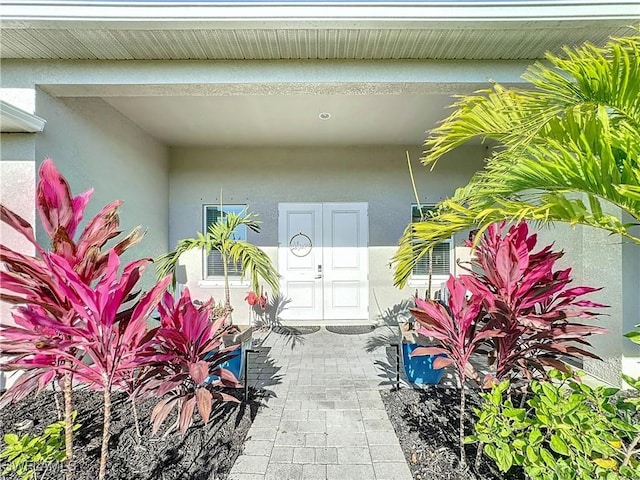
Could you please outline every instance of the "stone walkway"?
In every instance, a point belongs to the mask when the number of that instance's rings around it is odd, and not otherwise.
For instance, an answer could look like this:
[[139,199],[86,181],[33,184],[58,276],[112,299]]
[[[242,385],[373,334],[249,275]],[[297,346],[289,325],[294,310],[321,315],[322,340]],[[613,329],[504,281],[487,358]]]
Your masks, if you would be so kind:
[[271,333],[258,348],[259,353],[251,355],[249,379],[250,385],[266,389],[274,394],[259,411],[249,432],[243,454],[239,456],[231,471],[230,480],[411,480],[412,478],[393,428],[387,416],[379,393],[379,389],[388,389],[394,372],[389,368],[388,349],[378,348],[369,354],[365,347],[372,344],[379,333],[357,335],[334,334],[323,329],[318,332],[294,338]]

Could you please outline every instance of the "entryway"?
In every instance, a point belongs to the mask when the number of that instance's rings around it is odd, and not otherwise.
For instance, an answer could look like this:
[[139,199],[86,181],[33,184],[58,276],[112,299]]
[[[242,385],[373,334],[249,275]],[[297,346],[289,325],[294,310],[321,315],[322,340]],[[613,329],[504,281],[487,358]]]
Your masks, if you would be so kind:
[[338,335],[323,330],[304,336],[304,343],[298,342],[294,346],[286,335],[266,331],[256,332],[257,353],[252,354],[249,365],[248,380],[251,387],[269,392],[262,400],[264,407],[259,409],[249,431],[242,455],[238,457],[229,476],[230,480],[252,479],[269,480],[303,479],[352,480],[411,480],[412,476],[395,432],[387,414],[379,390],[386,389],[394,382],[393,369],[383,369],[381,365],[388,365],[389,357],[385,348],[370,350],[366,346],[380,334]]
[[282,276],[281,285],[282,293],[287,302],[281,314],[282,320],[364,320],[369,318],[368,307],[369,291],[368,276],[368,203],[279,203],[279,271]]

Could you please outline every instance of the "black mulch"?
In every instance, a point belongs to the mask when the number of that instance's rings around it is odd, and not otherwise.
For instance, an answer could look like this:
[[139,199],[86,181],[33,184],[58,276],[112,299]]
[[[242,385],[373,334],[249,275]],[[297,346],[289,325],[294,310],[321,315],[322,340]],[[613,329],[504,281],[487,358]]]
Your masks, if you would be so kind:
[[[465,445],[465,451],[468,467],[464,469],[460,467],[459,454],[459,410],[460,394],[459,389],[441,386],[430,386],[422,390],[406,388],[395,391],[381,391],[382,397],[389,417],[398,437],[407,462],[415,480],[520,480],[525,477],[521,469],[512,468],[507,475],[500,473],[488,457],[483,456],[478,472],[474,468],[477,445]],[[471,435],[473,428],[470,418],[473,418],[472,408],[479,405],[479,398],[475,392],[467,392],[468,413],[466,417],[466,435]]]
[[[209,423],[205,427],[197,415],[193,425],[183,437],[175,430],[165,436],[167,428],[175,422],[175,413],[168,418],[158,434],[152,436],[149,417],[156,400],[148,400],[138,405],[143,442],[138,446],[130,403],[124,394],[116,393],[113,399],[110,446],[107,476],[109,480],[173,480],[182,479],[223,480],[227,478],[230,470],[241,451],[247,433],[260,405],[259,398],[253,396],[248,403],[220,403],[214,406]],[[101,393],[83,390],[74,392],[74,407],[78,412],[76,421],[82,425],[76,433],[74,447],[76,480],[93,480],[97,479],[102,433],[103,410]],[[58,419],[52,392],[46,391],[0,410],[0,431],[3,436],[7,432],[41,434],[44,427]],[[61,464],[51,465],[44,478],[38,475],[38,479],[64,479],[64,471]],[[24,432],[16,432],[16,425],[28,419],[34,420],[34,426]],[[241,399],[242,390],[228,390],[229,393]],[[6,465],[3,460],[0,464],[0,472]]]

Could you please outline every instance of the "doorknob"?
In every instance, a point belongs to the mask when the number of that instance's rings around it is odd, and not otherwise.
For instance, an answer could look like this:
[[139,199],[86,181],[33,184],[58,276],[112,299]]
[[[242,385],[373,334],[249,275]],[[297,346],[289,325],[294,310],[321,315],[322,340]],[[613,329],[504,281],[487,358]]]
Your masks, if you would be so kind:
[[318,272],[316,276],[315,275],[315,279],[321,279],[322,277],[322,265],[317,265],[317,272]]

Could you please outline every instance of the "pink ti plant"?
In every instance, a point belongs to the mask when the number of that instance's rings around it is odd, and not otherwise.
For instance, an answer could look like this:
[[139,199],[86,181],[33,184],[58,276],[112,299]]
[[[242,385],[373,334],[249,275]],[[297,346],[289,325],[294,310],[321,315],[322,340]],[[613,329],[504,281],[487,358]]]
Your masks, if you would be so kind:
[[[192,423],[196,407],[205,425],[209,421],[213,400],[238,402],[236,398],[219,390],[220,386],[236,388],[241,385],[233,374],[221,365],[230,359],[238,345],[223,347],[223,335],[229,330],[225,325],[226,316],[212,318],[212,300],[200,306],[195,305],[192,301],[188,289],[184,289],[177,303],[169,292],[165,293],[159,308],[161,319],[160,327],[154,340],[154,346],[157,352],[167,357],[161,362],[157,362],[143,381],[143,391],[151,391],[158,397],[165,397],[157,404],[152,412],[153,434],[157,431],[175,407],[178,411],[177,427],[183,436]],[[210,376],[216,376],[217,380],[210,382]]]
[[464,452],[464,422],[466,403],[466,395],[465,386],[467,378],[478,380],[478,374],[470,361],[471,355],[479,349],[487,340],[505,335],[502,331],[493,327],[492,322],[484,321],[483,301],[481,293],[477,291],[466,275],[459,278],[450,275],[447,285],[450,295],[448,308],[436,301],[415,299],[416,307],[410,310],[418,323],[417,330],[418,334],[435,339],[439,346],[417,348],[412,352],[412,356],[445,354],[447,357],[437,357],[433,363],[433,368],[437,369],[452,365],[454,368],[461,386],[459,435],[460,435],[460,461],[462,465],[466,464]]
[[[23,398],[34,390],[43,388],[52,381],[62,379],[64,396],[65,436],[68,480],[73,477],[72,422],[72,374],[68,366],[68,355],[82,355],[77,347],[68,343],[69,349],[64,358],[45,352],[42,347],[33,352],[30,344],[43,347],[67,340],[59,328],[43,329],[33,319],[48,316],[60,326],[74,326],[80,319],[50,273],[49,252],[37,242],[31,224],[4,206],[0,204],[0,219],[19,233],[34,246],[38,257],[21,254],[4,245],[0,245],[0,260],[5,268],[0,273],[0,299],[19,307],[14,316],[15,325],[0,328],[0,347],[3,352],[3,362],[0,368],[10,370],[19,368],[25,370],[0,400],[0,407]],[[84,228],[76,240],[76,234],[93,190],[89,190],[74,198],[68,184],[56,168],[51,159],[46,158],[40,167],[36,199],[36,206],[44,230],[50,239],[52,253],[64,258],[70,267],[86,285],[90,285],[103,274],[107,266],[109,254],[102,250],[106,243],[119,235],[117,209],[121,202],[114,202],[104,207]],[[137,228],[112,248],[119,255],[140,240],[141,236]]]
[[555,264],[564,254],[559,251],[553,251],[551,244],[534,253],[538,235],[530,234],[526,223],[522,222],[504,231],[505,225],[491,225],[476,248],[469,280],[477,291],[482,293],[484,306],[491,322],[498,324],[504,335],[494,338],[489,358],[495,365],[495,377],[499,380],[520,378],[529,381],[532,377],[546,377],[545,367],[552,367],[567,371],[566,365],[559,360],[560,356],[578,358],[583,357],[600,358],[582,346],[590,346],[585,337],[608,332],[605,328],[576,322],[576,319],[593,319],[597,314],[591,310],[606,307],[582,297],[601,289],[590,287],[571,287],[571,269],[555,270]]

